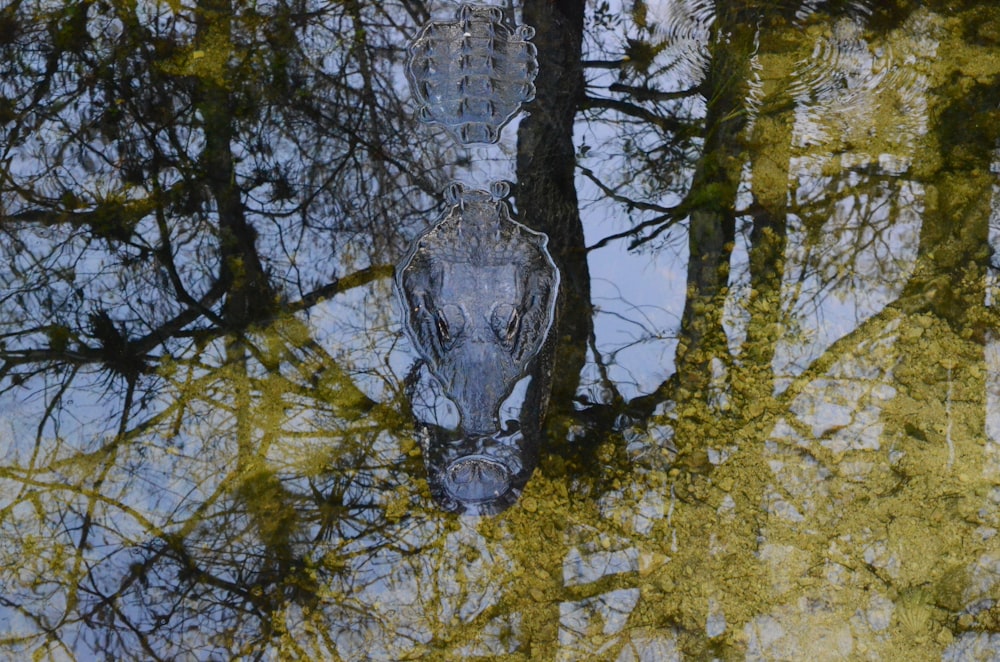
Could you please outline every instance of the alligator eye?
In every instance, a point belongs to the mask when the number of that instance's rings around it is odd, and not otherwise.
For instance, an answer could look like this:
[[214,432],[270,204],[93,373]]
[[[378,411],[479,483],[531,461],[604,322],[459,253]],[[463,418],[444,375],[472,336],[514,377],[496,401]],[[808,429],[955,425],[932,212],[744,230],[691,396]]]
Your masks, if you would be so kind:
[[507,334],[508,344],[513,344],[515,338],[519,332],[521,315],[519,311],[516,308],[512,313],[508,323]]
[[490,322],[491,328],[499,341],[509,349],[513,347],[515,338],[519,332],[520,320],[520,314],[517,308],[509,304],[503,303],[498,303],[492,309]]
[[439,338],[443,344],[450,344],[451,338],[447,322],[440,313],[435,316],[436,325]]
[[453,304],[448,304],[435,311],[435,321],[439,338],[443,346],[448,350],[452,346],[457,338],[461,335],[464,329],[465,323],[464,315],[459,307]]

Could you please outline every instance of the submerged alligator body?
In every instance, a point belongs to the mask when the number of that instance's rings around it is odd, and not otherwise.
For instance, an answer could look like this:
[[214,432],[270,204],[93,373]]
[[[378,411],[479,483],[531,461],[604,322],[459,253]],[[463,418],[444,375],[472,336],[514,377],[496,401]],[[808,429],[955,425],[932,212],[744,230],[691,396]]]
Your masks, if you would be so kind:
[[503,9],[495,6],[464,4],[457,11],[456,20],[448,22],[431,22],[425,25],[409,47],[407,74],[418,103],[418,118],[424,123],[444,125],[461,143],[495,143],[499,138],[501,128],[519,111],[521,104],[533,100],[535,93],[534,80],[537,73],[536,48],[528,41],[535,33],[530,26],[516,26],[506,20]]

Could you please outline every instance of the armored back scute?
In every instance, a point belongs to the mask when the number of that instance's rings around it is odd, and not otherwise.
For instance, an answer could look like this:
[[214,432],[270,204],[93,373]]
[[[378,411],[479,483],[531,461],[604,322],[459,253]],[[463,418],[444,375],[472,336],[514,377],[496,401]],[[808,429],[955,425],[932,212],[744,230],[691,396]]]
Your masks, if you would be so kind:
[[498,141],[501,128],[517,113],[523,103],[531,101],[535,95],[534,81],[537,71],[536,48],[528,41],[535,32],[530,26],[509,27],[500,7],[463,4],[453,22],[432,22],[423,27],[410,46],[407,73],[418,104],[418,116],[421,122],[443,124],[461,143],[492,143]]

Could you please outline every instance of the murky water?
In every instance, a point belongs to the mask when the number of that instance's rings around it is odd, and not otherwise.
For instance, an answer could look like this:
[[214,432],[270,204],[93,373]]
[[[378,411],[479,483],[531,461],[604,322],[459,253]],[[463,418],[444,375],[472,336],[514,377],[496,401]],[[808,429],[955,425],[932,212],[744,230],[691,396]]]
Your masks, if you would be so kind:
[[[878,3],[536,2],[503,5],[511,25],[534,27],[534,101],[497,114],[496,145],[465,145],[440,124],[422,122],[406,73],[409,45],[429,22],[455,21],[457,4],[203,0],[14,0],[0,12],[0,659],[66,659],[954,660],[1000,660],[1000,352],[994,248],[1000,241],[1000,13],[993,3]],[[519,223],[544,235],[560,280],[551,330],[503,382],[505,401],[471,413],[407,337],[393,285],[395,266],[453,205],[441,195],[451,181],[483,192],[500,179],[513,182],[508,202]],[[442,493],[479,500],[482,486],[516,480],[517,488],[485,517],[450,514]],[[512,302],[487,326],[512,344],[521,336]],[[500,428],[467,449],[456,432],[472,417]],[[481,111],[493,84],[481,66],[475,97]],[[451,463],[464,452],[481,458],[476,465]],[[451,379],[480,385],[474,370]]]

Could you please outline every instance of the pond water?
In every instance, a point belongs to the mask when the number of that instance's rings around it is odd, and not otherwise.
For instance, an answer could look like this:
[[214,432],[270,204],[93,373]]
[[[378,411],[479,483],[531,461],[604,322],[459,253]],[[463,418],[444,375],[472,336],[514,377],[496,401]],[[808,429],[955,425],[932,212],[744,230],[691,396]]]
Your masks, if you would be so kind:
[[[287,0],[9,0],[0,12],[0,659],[57,660],[1000,660],[1000,350],[996,248],[1000,243],[1000,11],[993,2],[521,1],[463,13],[490,19],[468,34],[518,42],[455,46],[457,2]],[[534,270],[513,259],[476,272],[449,238],[449,284],[417,278],[419,298],[459,293],[408,335],[395,272],[456,208],[456,182],[482,209],[504,208],[503,231],[527,237],[501,256],[535,247]],[[419,48],[430,92],[450,89],[433,57],[469,72],[441,120],[420,109],[406,66]],[[507,354],[447,353],[474,329]],[[483,56],[519,59],[506,69]]]

